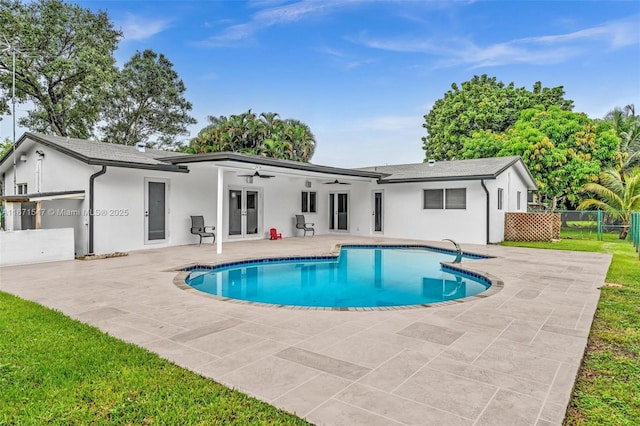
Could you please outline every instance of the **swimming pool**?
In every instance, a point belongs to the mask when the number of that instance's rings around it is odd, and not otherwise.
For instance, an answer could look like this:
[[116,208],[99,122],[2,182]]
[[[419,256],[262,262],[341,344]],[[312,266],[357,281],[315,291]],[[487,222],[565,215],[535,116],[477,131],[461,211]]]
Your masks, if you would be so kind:
[[[453,262],[457,253],[420,247],[376,246],[343,246],[338,257],[328,256],[298,258],[264,259],[230,263],[211,267],[197,266],[186,268],[190,273],[185,282],[195,289],[222,297],[269,304],[334,308],[403,306],[437,303],[471,296],[487,290],[490,285],[486,279],[443,266],[440,262]],[[469,259],[479,256],[464,256]]]

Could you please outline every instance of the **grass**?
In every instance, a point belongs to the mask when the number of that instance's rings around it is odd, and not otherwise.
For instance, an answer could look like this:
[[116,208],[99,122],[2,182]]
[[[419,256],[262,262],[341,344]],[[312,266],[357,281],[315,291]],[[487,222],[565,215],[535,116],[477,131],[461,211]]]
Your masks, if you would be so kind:
[[521,243],[505,242],[504,245],[513,246],[612,253],[613,258],[606,277],[607,282],[623,285],[620,287],[603,287],[589,337],[587,348],[576,382],[564,422],[565,425],[640,425],[640,261],[636,252],[630,242],[617,239],[617,234],[603,234],[603,241],[579,240],[569,230],[561,241],[549,243]]
[[138,425],[167,424],[307,425],[307,422],[260,401],[181,368],[145,350],[114,338],[93,327],[81,323],[40,305],[0,292],[0,425],[27,424],[81,425],[88,424],[134,424]]

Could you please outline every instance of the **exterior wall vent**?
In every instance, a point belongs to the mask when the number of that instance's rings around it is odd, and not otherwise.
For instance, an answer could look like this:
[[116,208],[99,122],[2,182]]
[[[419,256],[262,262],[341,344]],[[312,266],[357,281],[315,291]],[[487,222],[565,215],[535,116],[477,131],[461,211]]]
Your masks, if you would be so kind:
[[309,180],[305,181],[305,187],[307,188],[311,188],[312,184],[313,183]]

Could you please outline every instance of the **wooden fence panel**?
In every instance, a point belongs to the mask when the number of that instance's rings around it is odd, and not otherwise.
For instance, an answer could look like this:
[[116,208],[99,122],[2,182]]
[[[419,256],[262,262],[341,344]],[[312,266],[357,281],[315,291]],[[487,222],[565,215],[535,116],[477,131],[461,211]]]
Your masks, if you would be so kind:
[[561,217],[561,213],[535,212],[529,212],[525,213],[517,212],[505,213],[505,241],[550,241],[556,239],[560,239]]

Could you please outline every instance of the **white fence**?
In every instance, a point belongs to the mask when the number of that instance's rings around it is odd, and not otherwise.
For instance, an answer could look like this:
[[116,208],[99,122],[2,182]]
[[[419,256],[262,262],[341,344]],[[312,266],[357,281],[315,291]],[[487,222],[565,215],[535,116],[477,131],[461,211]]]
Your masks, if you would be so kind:
[[64,228],[60,229],[48,229],[9,231],[0,232],[0,266],[41,263],[68,260],[73,260],[75,256],[74,245],[74,232],[73,228]]

